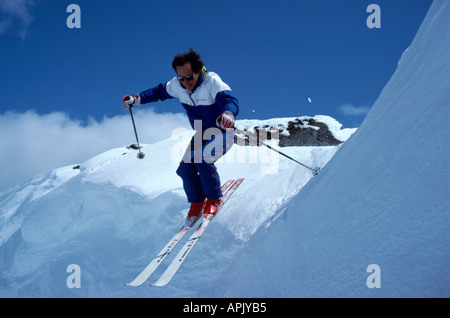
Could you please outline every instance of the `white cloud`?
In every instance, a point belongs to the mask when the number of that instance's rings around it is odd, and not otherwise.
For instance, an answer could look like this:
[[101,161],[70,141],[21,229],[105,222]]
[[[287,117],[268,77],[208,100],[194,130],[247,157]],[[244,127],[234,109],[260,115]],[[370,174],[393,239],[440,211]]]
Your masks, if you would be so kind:
[[369,112],[370,108],[371,107],[365,106],[356,106],[346,103],[345,103],[338,107],[338,108],[344,115],[357,116],[364,116]]
[[[0,192],[38,174],[50,171],[59,167],[83,162],[98,154],[110,149],[125,146],[136,143],[132,122],[129,114],[109,118],[107,117],[100,121],[90,119],[87,124],[69,118],[66,114],[59,112],[41,115],[32,110],[22,113],[9,111],[0,115]],[[140,144],[150,144],[171,136],[173,130],[181,127],[190,128],[186,115],[169,113],[163,114],[156,113],[150,108],[137,109],[133,112]]]
[[5,33],[15,25],[15,22],[18,22],[19,35],[23,38],[25,38],[28,32],[28,29],[34,19],[30,12],[32,7],[34,6],[34,0],[0,0],[0,10],[3,14],[1,15],[2,19],[0,22],[0,34]]

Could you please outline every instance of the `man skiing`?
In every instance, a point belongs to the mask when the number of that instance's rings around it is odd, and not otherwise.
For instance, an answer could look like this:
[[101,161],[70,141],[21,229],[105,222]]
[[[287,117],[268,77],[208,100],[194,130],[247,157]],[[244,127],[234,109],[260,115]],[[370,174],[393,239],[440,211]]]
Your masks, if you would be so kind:
[[230,88],[216,73],[207,71],[199,53],[191,49],[186,53],[175,55],[172,66],[177,75],[166,83],[144,91],[136,95],[126,95],[122,101],[126,108],[167,99],[178,98],[185,109],[192,127],[196,131],[190,143],[176,172],[182,179],[185,192],[190,205],[187,221],[195,220],[202,212],[206,214],[216,214],[219,208],[222,195],[220,179],[214,163],[226,153],[234,143],[234,123],[239,111],[238,101],[232,93]]

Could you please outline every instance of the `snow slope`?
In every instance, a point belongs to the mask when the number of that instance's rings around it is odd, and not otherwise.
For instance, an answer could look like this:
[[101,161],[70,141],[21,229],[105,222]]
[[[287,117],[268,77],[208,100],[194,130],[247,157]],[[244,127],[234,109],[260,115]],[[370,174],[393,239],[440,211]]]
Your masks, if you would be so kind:
[[[159,289],[124,287],[124,283],[131,281],[147,264],[184,222],[188,207],[180,178],[174,173],[192,135],[192,130],[178,129],[172,137],[155,144],[143,145],[144,159],[140,160],[136,158],[137,151],[129,148],[112,149],[80,164],[60,168],[34,178],[0,194],[0,296],[35,297],[89,297],[206,296],[212,292],[200,284],[197,289],[186,291],[175,284],[175,292],[171,288]],[[229,257],[245,247],[246,243],[258,229],[276,215],[278,210],[307,183],[312,176],[310,171],[264,147],[247,147],[235,145],[217,164],[222,179],[245,177],[245,181],[233,198],[233,203],[225,206],[212,225],[210,237],[204,240],[206,244],[198,244],[198,252],[192,254],[180,272],[179,285],[187,274],[192,276],[186,282],[202,280],[192,275],[196,261],[223,262],[212,267],[216,274],[224,274],[233,262],[223,261],[222,257]],[[339,147],[288,147],[281,150],[313,167],[323,166],[334,154]],[[66,270],[70,264],[77,264],[81,270],[81,289],[69,289],[65,283],[69,275]],[[321,120],[332,124],[331,130],[337,135],[350,136],[354,129],[344,129],[331,117],[319,116]],[[237,123],[243,127],[260,121],[246,120]],[[224,251],[228,248],[228,254],[218,253],[217,247]],[[216,254],[212,256],[204,257],[207,250]],[[197,274],[203,277],[205,272],[195,270]],[[286,119],[272,119],[283,123]]]
[[[361,127],[340,147],[290,147],[281,150],[310,166],[326,166],[312,180],[310,171],[264,148],[235,146],[217,165],[223,179],[245,177],[245,181],[208,229],[171,283],[164,288],[151,288],[147,285],[137,288],[123,287],[124,283],[133,279],[183,222],[187,204],[175,168],[192,132],[180,131],[171,138],[152,145],[144,145],[145,159],[137,160],[135,150],[124,148],[113,149],[80,164],[79,168],[63,167],[39,176],[0,194],[0,297],[336,297],[450,297],[449,180],[449,169],[445,159],[449,153],[448,126],[450,91],[450,26],[447,20],[450,13],[450,2],[434,1],[412,44],[400,59],[397,70],[381,93]],[[69,264],[78,264],[81,270],[81,288],[67,288],[68,268]],[[367,288],[368,268],[372,263],[380,267],[381,288]],[[348,131],[338,132],[334,133],[349,137]]]
[[[342,147],[318,176],[309,182],[288,204],[282,216],[268,230],[261,230],[250,239],[251,249],[245,251],[235,269],[229,275],[234,280],[227,288],[226,296],[351,297],[450,297],[450,177],[448,161],[449,149],[450,87],[450,1],[434,1],[412,44],[404,53],[395,72],[359,129]],[[378,264],[382,288],[368,288],[366,282],[372,271],[366,272],[369,264]]]

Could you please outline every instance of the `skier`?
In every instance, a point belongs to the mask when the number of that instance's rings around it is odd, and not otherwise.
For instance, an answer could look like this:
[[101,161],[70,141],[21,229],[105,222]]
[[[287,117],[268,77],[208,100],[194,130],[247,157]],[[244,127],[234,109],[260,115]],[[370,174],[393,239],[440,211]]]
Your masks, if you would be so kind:
[[187,222],[200,217],[201,213],[214,214],[218,211],[222,194],[219,175],[214,163],[226,153],[234,143],[234,123],[239,111],[238,101],[227,84],[222,81],[218,74],[207,71],[198,51],[191,49],[186,53],[175,55],[172,66],[177,75],[166,83],[144,91],[136,95],[125,95],[122,100],[126,108],[167,99],[178,98],[185,109],[192,127],[196,131],[190,143],[176,172],[182,179],[185,192],[190,203],[190,209],[188,213]]

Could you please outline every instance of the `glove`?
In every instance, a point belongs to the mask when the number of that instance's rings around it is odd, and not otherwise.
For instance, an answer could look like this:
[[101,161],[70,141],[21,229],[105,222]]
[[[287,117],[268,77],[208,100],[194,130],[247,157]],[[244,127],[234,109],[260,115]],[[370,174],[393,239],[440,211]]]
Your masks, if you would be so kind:
[[235,123],[235,119],[233,114],[231,112],[227,111],[226,111],[223,113],[217,118],[216,123],[217,126],[222,129],[233,128]]
[[138,95],[127,95],[123,97],[122,101],[124,105],[124,107],[128,109],[133,107],[135,105],[141,106],[140,100],[140,96]]

